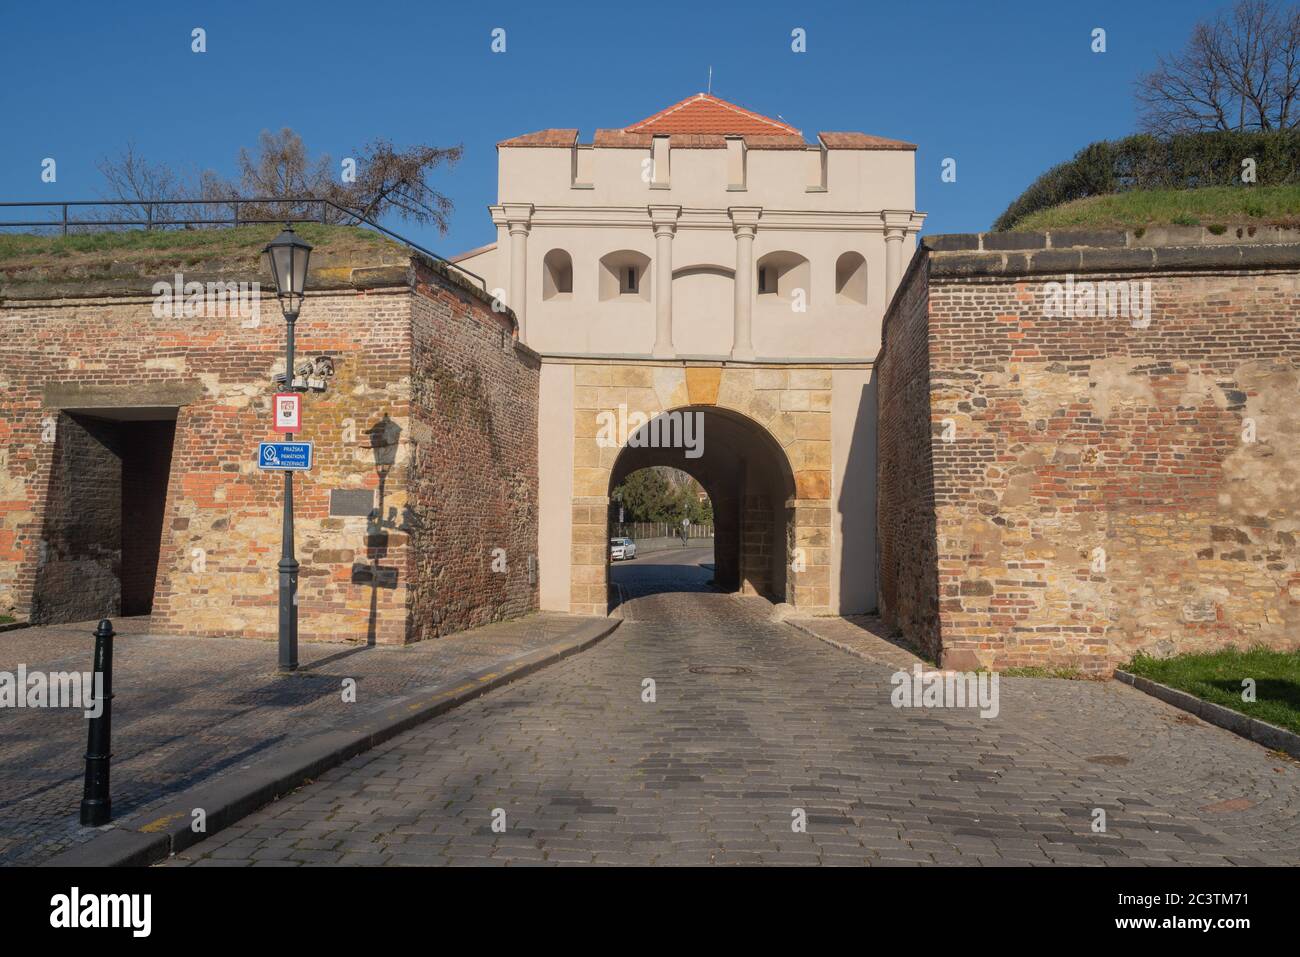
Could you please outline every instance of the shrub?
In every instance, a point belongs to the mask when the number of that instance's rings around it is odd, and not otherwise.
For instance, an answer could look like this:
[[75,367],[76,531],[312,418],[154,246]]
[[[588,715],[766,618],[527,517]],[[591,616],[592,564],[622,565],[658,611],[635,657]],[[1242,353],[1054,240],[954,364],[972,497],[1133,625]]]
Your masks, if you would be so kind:
[[1033,213],[1086,197],[1143,189],[1190,189],[1211,186],[1242,186],[1242,160],[1254,159],[1257,185],[1282,185],[1300,182],[1300,133],[1293,131],[1187,133],[1163,139],[1145,133],[1113,141],[1099,141],[1082,148],[1072,160],[1053,166],[1030,185],[994,223],[994,230],[1011,230],[1019,220]]

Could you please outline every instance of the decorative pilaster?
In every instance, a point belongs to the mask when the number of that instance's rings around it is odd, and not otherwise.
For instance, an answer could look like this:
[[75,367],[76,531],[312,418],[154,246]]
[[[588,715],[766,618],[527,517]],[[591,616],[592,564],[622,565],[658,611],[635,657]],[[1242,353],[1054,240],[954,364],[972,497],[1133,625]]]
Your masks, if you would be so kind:
[[669,358],[675,355],[672,325],[672,243],[681,206],[650,206],[648,209],[656,241],[656,254],[654,267],[655,285],[654,289],[656,325],[653,356],[657,358]]
[[904,266],[903,253],[903,242],[908,232],[918,230],[923,217],[917,218],[913,211],[901,211],[887,210],[880,213],[884,226],[884,235],[886,247],[886,294],[885,305],[888,306],[901,280]]
[[752,315],[754,276],[753,243],[761,211],[761,207],[731,207],[729,211],[736,239],[736,256],[733,342],[731,357],[735,359],[753,359],[755,354],[752,343]]
[[527,259],[527,238],[530,231],[531,217],[534,207],[529,203],[519,204],[502,204],[510,235],[510,254],[509,305],[516,317],[519,327],[519,340],[526,343]]

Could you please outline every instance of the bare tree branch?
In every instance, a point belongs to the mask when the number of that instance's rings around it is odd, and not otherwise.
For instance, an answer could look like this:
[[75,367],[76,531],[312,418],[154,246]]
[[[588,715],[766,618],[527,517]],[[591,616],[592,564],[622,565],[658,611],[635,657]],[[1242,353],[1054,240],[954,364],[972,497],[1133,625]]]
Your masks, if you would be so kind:
[[462,147],[413,146],[405,150],[397,150],[390,141],[380,138],[368,144],[357,159],[357,174],[355,182],[343,184],[335,188],[332,198],[341,204],[357,210],[362,219],[392,214],[403,220],[436,226],[443,234],[448,230],[453,204],[449,198],[431,186],[427,178],[440,165],[453,166],[462,156]]
[[[103,176],[108,189],[108,198],[130,204],[93,213],[92,218],[103,220],[132,219],[146,221],[204,220],[214,216],[205,205],[182,202],[191,199],[211,198],[210,194],[229,195],[229,189],[212,170],[186,176],[163,163],[153,163],[139,154],[133,142],[129,142],[116,157],[102,157],[96,165]],[[174,201],[150,207],[149,201],[161,199]]]
[[[242,147],[237,157],[238,184],[228,182],[209,169],[186,178],[165,164],[148,162],[129,144],[118,157],[101,159],[99,166],[112,198],[134,203],[101,218],[147,219],[148,210],[143,200],[233,200],[247,198],[284,199],[280,202],[244,206],[241,217],[249,219],[282,219],[320,213],[319,209],[287,200],[304,198],[327,199],[353,212],[349,215],[326,206],[323,216],[328,223],[393,216],[406,221],[435,225],[443,234],[448,230],[453,206],[451,199],[431,185],[428,176],[440,166],[452,167],[462,156],[462,146],[438,147],[419,145],[399,150],[388,140],[376,139],[358,153],[354,177],[345,182],[335,178],[334,166],[328,154],[312,158],[297,132],[285,127],[277,133],[262,131],[255,152]],[[168,204],[159,218],[201,220],[228,217],[229,211],[219,206]]]
[[1157,58],[1157,69],[1139,79],[1135,93],[1144,130],[1162,135],[1220,130],[1265,130],[1293,128],[1296,121],[1296,98],[1300,93],[1300,8],[1277,9],[1267,0],[1239,0],[1230,12],[1196,25],[1185,49],[1177,55]]

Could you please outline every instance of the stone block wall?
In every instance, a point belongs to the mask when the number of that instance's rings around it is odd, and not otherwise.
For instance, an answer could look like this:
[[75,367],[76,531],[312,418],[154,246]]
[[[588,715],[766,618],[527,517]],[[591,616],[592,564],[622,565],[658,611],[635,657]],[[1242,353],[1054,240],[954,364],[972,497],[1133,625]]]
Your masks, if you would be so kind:
[[[304,394],[302,440],[314,442],[314,468],[294,476],[301,639],[398,643],[441,634],[536,607],[527,582],[527,554],[535,554],[536,372],[529,357],[501,347],[501,320],[482,320],[489,299],[461,288],[447,272],[420,265],[348,268],[335,262],[314,275],[297,327],[297,357],[331,356],[336,370],[325,391]],[[263,300],[257,320],[216,310],[183,318],[155,317],[148,276],[112,293],[87,287],[83,296],[8,298],[0,314],[0,612],[25,617],[59,599],[65,588],[40,585],[60,551],[52,546],[50,489],[61,439],[72,439],[68,413],[139,418],[141,409],[163,409],[176,418],[153,599],[154,628],[165,633],[275,638],[283,476],[256,468],[257,442],[281,438],[271,428],[272,376],[283,371],[285,326],[274,298]],[[468,419],[448,410],[446,393],[428,385],[431,353],[450,357],[458,382],[478,376],[480,392],[505,397],[492,416],[501,424],[475,448]],[[503,591],[485,590],[479,567],[490,559],[463,529],[494,528],[498,520],[528,531],[502,537],[519,573]],[[460,491],[431,525],[419,526],[423,477],[410,467],[418,449],[420,466],[459,476]],[[73,503],[93,500],[96,493],[81,473],[67,491]],[[90,618],[119,611],[110,601],[74,613]],[[507,519],[492,518],[507,500],[515,510]],[[499,459],[482,453],[487,443],[502,453]],[[142,422],[120,421],[124,435]]]
[[37,623],[99,618],[120,613],[123,524],[122,439],[112,423],[61,413],[52,422],[50,478],[38,550],[40,562],[34,570],[38,600],[32,604],[30,618]]
[[[937,630],[944,664],[955,667],[1051,665],[1104,674],[1139,651],[1163,655],[1261,643],[1277,648],[1300,648],[1300,380],[1300,246],[1233,244],[1171,248],[1146,246],[1132,233],[1103,247],[1095,237],[1028,236],[1024,252],[923,251],[927,268],[914,270],[886,325],[885,370],[907,322],[905,304],[924,284],[928,295],[929,436],[935,523],[933,569],[939,584],[938,613],[902,624],[925,640]],[[1149,313],[1114,315],[1087,302],[1082,283],[1133,282],[1139,296],[1151,295]],[[882,566],[929,563],[930,542],[885,536],[885,495],[891,480],[882,469]],[[918,412],[888,405],[890,384],[882,376],[882,436]],[[1067,283],[1076,296],[1069,314],[1059,316]]]
[[[176,421],[152,609],[159,632],[269,638],[276,636],[277,562],[280,551],[282,477],[256,468],[257,442],[279,438],[271,429],[272,376],[283,371],[284,325],[273,299],[264,303],[258,322],[236,316],[154,317],[150,299],[130,297],[6,303],[1,322],[25,332],[0,343],[0,376],[6,380],[4,419],[12,430],[2,498],[9,506],[2,521],[14,544],[5,581],[17,583],[0,600],[23,615],[33,602],[49,602],[60,589],[42,586],[48,481],[59,441],[42,440],[51,420],[63,429],[61,410],[78,409],[110,418],[132,408],[173,408]],[[377,481],[364,430],[386,414],[405,419],[409,397],[409,292],[396,289],[309,296],[298,324],[298,356],[330,354],[337,371],[326,392],[305,395],[302,438],[316,445],[313,471],[295,476],[296,551],[301,565],[299,604],[302,638],[344,640],[373,633],[382,641],[404,639],[405,577],[371,609],[370,596],[352,582],[352,564],[365,548],[366,519],[331,516],[331,489],[374,489]],[[67,492],[78,503],[94,496],[92,488],[82,483]]]
[[537,441],[540,359],[513,337],[512,318],[452,284],[438,282],[430,270],[419,264],[412,306],[412,388],[410,514],[418,530],[410,556],[412,639],[421,639],[523,614],[537,609],[538,452]]
[[[773,561],[784,560],[787,535],[785,522],[778,523],[770,497],[763,495],[746,495],[742,503],[743,517],[742,521],[743,537],[738,550],[741,592],[750,595],[774,595],[777,585],[773,580]],[[782,554],[775,554],[779,544]]]
[[934,474],[931,453],[932,427],[930,403],[929,294],[926,260],[917,259],[895,297],[877,370],[878,405],[877,460],[877,537],[880,553],[878,577],[880,612],[885,621],[905,634],[930,657],[937,658],[940,652],[934,507]]

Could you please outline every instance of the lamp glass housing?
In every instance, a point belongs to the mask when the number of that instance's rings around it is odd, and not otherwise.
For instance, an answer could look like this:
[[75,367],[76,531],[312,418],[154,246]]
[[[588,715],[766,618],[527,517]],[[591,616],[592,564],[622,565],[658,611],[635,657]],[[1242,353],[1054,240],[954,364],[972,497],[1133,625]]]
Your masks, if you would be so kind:
[[297,316],[304,293],[310,255],[313,247],[301,239],[289,225],[270,243],[265,247],[277,295],[286,314]]

